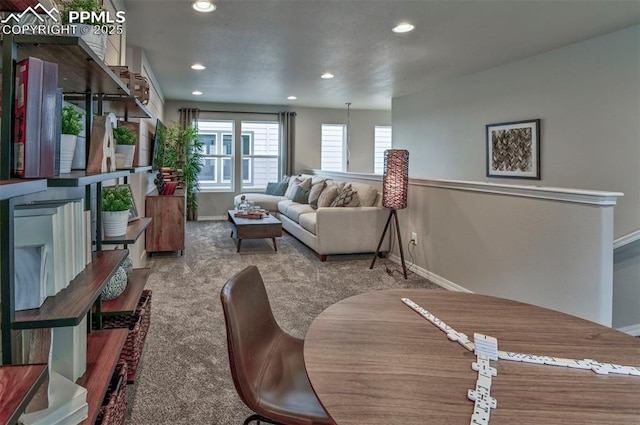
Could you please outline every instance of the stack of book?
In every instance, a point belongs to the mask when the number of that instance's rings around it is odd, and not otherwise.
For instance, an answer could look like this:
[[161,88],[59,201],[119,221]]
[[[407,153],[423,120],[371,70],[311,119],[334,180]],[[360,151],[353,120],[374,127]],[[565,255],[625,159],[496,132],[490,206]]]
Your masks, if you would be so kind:
[[165,183],[173,182],[177,183],[176,189],[180,189],[184,188],[183,173],[181,169],[175,169],[167,167],[163,167],[161,170],[162,177]]
[[88,405],[86,401],[87,390],[71,381],[63,376],[55,372],[51,372],[49,381],[48,398],[49,404],[47,408],[29,413],[22,414],[18,423],[25,425],[73,425],[78,424],[88,418]]
[[55,166],[59,158],[55,153],[59,151],[61,128],[61,110],[62,102],[61,91],[57,89],[58,73],[58,64],[44,61],[37,58],[30,57],[16,64],[16,81],[14,105],[14,153],[13,172],[17,177],[26,178],[40,178],[53,177],[59,166]]
[[[88,216],[84,210],[84,201],[80,199],[72,200],[39,202],[15,206],[14,233],[14,246],[22,251],[18,254],[21,261],[29,261],[36,270],[43,270],[42,285],[25,288],[21,274],[25,272],[16,267],[16,300],[21,293],[20,304],[16,303],[16,310],[39,307],[47,296],[52,296],[68,286],[75,277],[84,270],[90,259],[91,246],[88,242],[86,232]],[[37,256],[38,246],[42,247]]]

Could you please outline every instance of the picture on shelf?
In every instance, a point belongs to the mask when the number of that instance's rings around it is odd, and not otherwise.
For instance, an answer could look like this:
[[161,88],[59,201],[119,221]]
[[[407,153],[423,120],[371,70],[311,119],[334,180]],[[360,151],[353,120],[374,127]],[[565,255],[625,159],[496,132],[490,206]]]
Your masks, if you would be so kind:
[[120,186],[127,188],[131,197],[132,205],[129,211],[129,217],[128,221],[130,222],[140,219],[139,214],[136,206],[135,199],[132,192],[131,186],[128,184],[124,184]]

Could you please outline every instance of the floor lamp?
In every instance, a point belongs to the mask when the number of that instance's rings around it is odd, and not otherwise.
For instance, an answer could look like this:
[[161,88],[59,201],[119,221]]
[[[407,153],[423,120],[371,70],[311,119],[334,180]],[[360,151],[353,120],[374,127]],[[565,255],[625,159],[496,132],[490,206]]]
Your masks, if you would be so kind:
[[409,154],[408,150],[394,149],[385,150],[384,157],[383,197],[382,206],[391,210],[370,267],[372,269],[378,256],[387,231],[391,223],[392,218],[395,218],[395,223],[401,261],[403,269],[404,278],[407,279],[407,270],[404,258],[401,235],[397,213],[397,209],[403,209],[407,207],[408,177],[408,166]]

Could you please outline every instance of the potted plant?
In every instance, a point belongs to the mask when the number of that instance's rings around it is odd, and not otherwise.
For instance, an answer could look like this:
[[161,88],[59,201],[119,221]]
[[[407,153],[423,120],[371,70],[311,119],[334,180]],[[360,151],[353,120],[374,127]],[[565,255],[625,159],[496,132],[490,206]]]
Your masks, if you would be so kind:
[[82,120],[83,116],[73,105],[66,105],[62,107],[61,122],[61,131],[60,162],[60,174],[65,174],[70,172],[78,136],[82,128]]
[[116,164],[117,168],[128,168],[132,167],[135,152],[136,136],[134,132],[129,128],[123,125],[120,125],[113,130],[113,134],[116,145]]
[[101,198],[101,206],[104,236],[108,237],[119,236],[126,234],[129,215],[129,211],[133,205],[130,189],[126,186],[113,186],[103,188]]
[[185,184],[187,208],[187,219],[193,221],[197,220],[198,199],[197,194],[200,189],[198,180],[198,176],[202,168],[202,144],[199,140],[197,129],[191,126],[184,128],[178,123],[175,123],[166,129],[165,137],[164,166],[182,170],[183,179]]
[[[99,21],[92,20],[86,21],[81,24],[69,21],[69,12],[74,11],[83,12],[95,12],[94,15],[99,16],[101,12],[105,12],[108,10],[100,4],[98,0],[65,0],[63,4],[62,17],[63,24],[72,24],[76,25],[75,34],[84,40],[102,61],[104,61],[106,52],[107,40],[107,35],[112,25]],[[105,31],[95,31],[93,25],[105,27]]]

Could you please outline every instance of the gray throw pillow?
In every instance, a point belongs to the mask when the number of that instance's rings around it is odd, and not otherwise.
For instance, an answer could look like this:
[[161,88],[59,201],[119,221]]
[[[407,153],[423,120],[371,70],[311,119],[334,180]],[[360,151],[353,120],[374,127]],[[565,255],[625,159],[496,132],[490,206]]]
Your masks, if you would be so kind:
[[311,189],[311,178],[304,179],[297,176],[293,181],[290,181],[287,189],[284,196],[292,200],[297,186],[301,186],[307,189]]
[[300,185],[296,187],[292,200],[294,202],[302,204],[308,204],[309,202],[309,197],[310,189],[305,188]]
[[288,176],[287,179],[277,183],[273,182],[272,183],[268,183],[265,192],[265,194],[273,195],[278,196],[284,196],[285,193],[288,187],[289,182],[288,181]]

